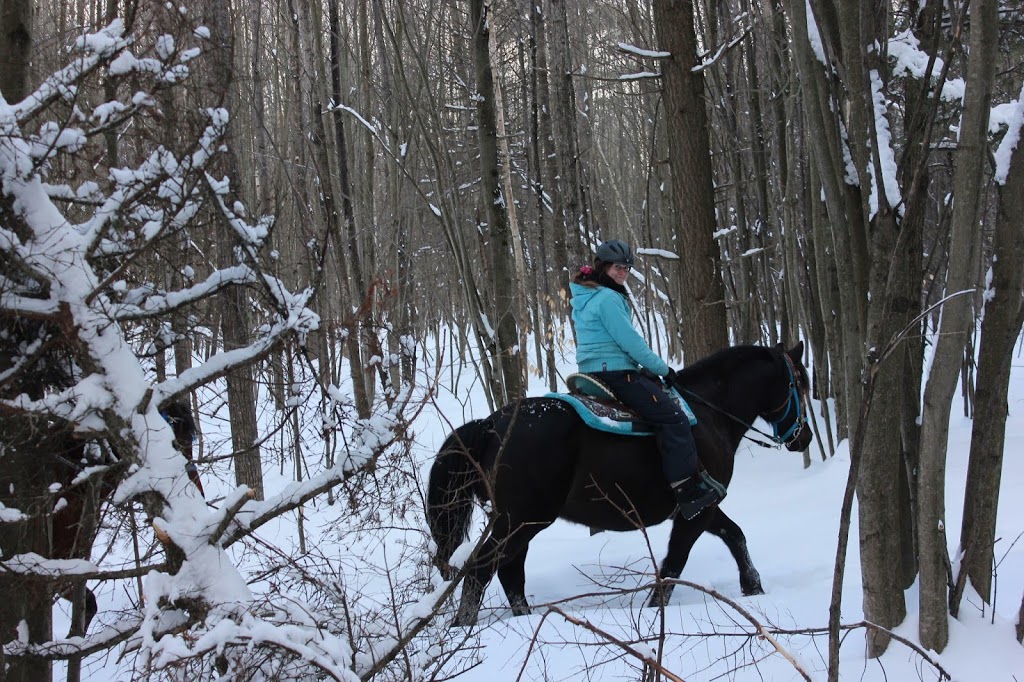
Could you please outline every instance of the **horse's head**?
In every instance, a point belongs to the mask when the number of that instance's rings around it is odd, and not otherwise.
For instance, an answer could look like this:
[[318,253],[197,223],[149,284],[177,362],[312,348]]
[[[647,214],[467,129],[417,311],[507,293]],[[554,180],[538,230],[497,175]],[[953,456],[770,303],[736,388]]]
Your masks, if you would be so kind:
[[199,476],[197,467],[193,459],[192,446],[197,434],[197,428],[189,404],[182,401],[174,401],[161,408],[160,413],[172,428],[174,435],[174,446],[185,456],[188,461],[185,468],[189,478],[197,488],[201,495],[205,498],[205,493]]
[[810,403],[805,400],[810,385],[808,374],[802,363],[804,347],[800,341],[792,348],[786,351],[780,343],[772,352],[777,354],[778,366],[778,380],[776,384],[785,391],[784,395],[780,395],[776,405],[760,415],[773,426],[773,440],[785,446],[788,450],[796,452],[805,450],[810,444],[814,435],[808,425],[805,405]]
[[197,432],[195,422],[190,408],[187,402],[175,401],[161,407],[160,414],[171,427],[174,433],[174,444],[178,450],[190,457],[193,442]]

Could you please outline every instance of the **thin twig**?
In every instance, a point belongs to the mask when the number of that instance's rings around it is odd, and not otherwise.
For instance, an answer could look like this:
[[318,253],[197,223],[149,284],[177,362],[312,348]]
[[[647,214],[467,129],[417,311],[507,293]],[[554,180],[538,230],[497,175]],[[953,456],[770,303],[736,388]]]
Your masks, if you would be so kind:
[[592,632],[620,648],[628,654],[636,658],[674,682],[686,682],[682,678],[667,670],[661,663],[650,656],[641,652],[613,635],[586,620],[582,620],[570,615],[558,607],[551,606],[550,610],[560,615],[569,622]]

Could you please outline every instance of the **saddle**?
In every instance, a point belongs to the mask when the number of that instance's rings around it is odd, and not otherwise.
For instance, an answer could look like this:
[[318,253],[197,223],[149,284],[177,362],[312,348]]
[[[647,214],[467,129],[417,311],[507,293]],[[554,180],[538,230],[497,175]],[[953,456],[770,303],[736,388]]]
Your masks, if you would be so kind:
[[[574,373],[567,377],[566,382],[569,393],[549,393],[543,397],[558,399],[572,406],[587,425],[598,430],[622,435],[649,436],[656,434],[652,424],[643,420],[638,413],[617,400],[610,389],[593,376],[581,373]],[[691,425],[697,425],[697,420],[692,410],[675,388],[669,388],[669,392],[686,414]]]

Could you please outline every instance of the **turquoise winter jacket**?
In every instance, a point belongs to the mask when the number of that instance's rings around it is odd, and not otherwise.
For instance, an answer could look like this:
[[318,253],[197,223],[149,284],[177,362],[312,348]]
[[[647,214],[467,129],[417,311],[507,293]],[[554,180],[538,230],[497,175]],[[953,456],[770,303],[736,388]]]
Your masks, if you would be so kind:
[[570,282],[572,314],[576,329],[577,341],[576,357],[580,372],[634,370],[641,366],[658,375],[665,376],[669,369],[666,363],[651,349],[643,338],[632,326],[630,307],[625,297],[611,288],[600,286],[587,286]]

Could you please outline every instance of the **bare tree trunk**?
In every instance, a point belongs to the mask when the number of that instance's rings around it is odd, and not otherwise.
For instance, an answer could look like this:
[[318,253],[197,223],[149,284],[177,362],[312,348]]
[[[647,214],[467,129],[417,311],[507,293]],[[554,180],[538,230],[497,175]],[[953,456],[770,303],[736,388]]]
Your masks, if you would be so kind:
[[557,191],[561,194],[563,209],[561,231],[569,258],[583,256],[585,245],[581,229],[585,232],[591,228],[585,212],[585,204],[581,196],[575,90],[572,78],[572,65],[566,0],[549,0],[550,13],[546,23],[549,33],[548,45],[551,56],[549,67],[550,104],[552,109],[552,132],[557,153],[558,173]]
[[[55,479],[52,473],[53,449],[47,450],[45,439],[48,428],[26,422],[16,425],[13,419],[4,418],[0,430],[0,503],[25,515],[23,520],[0,523],[0,556],[7,557],[32,551],[47,557],[47,496],[39,494]],[[33,42],[32,2],[28,0],[0,0],[0,92],[9,104],[20,102],[29,92],[28,70]],[[48,642],[52,635],[51,614],[52,586],[42,581],[19,581],[6,572],[0,576],[0,593],[19,596],[0,600],[0,640],[7,642],[19,638],[18,626],[24,622],[30,643]],[[0,676],[11,682],[45,682],[51,679],[51,667],[48,661],[23,657],[8,659],[0,647]],[[5,220],[14,213],[0,187],[0,220]],[[0,350],[0,374],[12,368],[12,356]]]
[[[264,498],[262,467],[258,437],[255,380],[253,368],[249,365],[231,370],[226,376],[228,407],[231,429],[236,484],[248,486],[259,501]],[[211,0],[209,7],[212,36],[215,47],[212,59],[213,82],[223,89],[223,97],[231,110],[237,107],[229,106],[238,100],[234,95],[234,35],[228,2],[224,0]],[[233,287],[223,295],[221,324],[225,351],[248,346],[251,338],[250,301],[244,287]],[[224,240],[221,245],[221,266],[234,265],[230,229],[224,225]],[[226,172],[236,192],[241,187],[235,154],[228,153]],[[224,135],[230,150],[232,136],[230,131]]]
[[[905,87],[907,104],[905,118],[906,142],[903,160],[900,164],[900,185],[908,189],[905,215],[901,226],[903,247],[899,253],[896,284],[900,288],[895,294],[906,324],[910,324],[921,312],[921,284],[924,280],[922,259],[926,206],[930,176],[927,162],[932,116],[938,103],[931,95],[932,83],[909,81]],[[916,534],[917,478],[919,467],[920,421],[920,391],[923,369],[923,322],[919,321],[905,339],[902,354],[902,386],[897,389],[902,398],[900,407],[902,464],[898,503],[900,511],[900,547],[901,561],[899,587],[907,590],[917,577],[917,539]],[[925,7],[913,6],[910,15],[919,17],[914,32],[927,54],[937,55],[942,37],[941,23],[943,15],[942,0],[925,0]]]
[[[556,317],[555,301],[552,295],[551,278],[548,272],[548,260],[545,234],[552,231],[546,230],[545,167],[541,160],[542,143],[541,138],[541,96],[547,87],[542,65],[546,63],[542,48],[544,31],[541,13],[534,8],[532,2],[526,2],[526,8],[530,17],[529,50],[529,133],[530,137],[529,158],[535,176],[531,187],[535,200],[537,213],[536,246],[530,250],[534,260],[534,269],[541,281],[537,310],[538,322],[536,333],[541,336],[545,357],[546,374],[549,391],[557,391],[553,328]],[[556,268],[560,275],[563,270]]]
[[[0,549],[5,557],[32,552],[49,557],[48,526],[51,498],[45,491],[55,479],[53,461],[60,447],[47,440],[48,429],[45,425],[5,418],[0,429],[0,452],[0,501],[6,508],[21,511],[27,517],[20,521],[0,523]],[[48,642],[52,637],[51,615],[54,584],[38,580],[19,580],[13,573],[5,571],[0,574],[0,593],[18,597],[0,599],[0,637],[6,642],[18,639],[20,626],[27,628],[28,641],[34,643]],[[50,661],[29,657],[0,658],[6,669],[6,677],[0,676],[8,682],[45,682],[53,678]],[[0,357],[0,371],[6,369],[6,363]]]
[[1021,605],[1018,613],[1018,617],[1016,625],[1016,634],[1018,642],[1024,644],[1024,597],[1022,597]]
[[693,6],[692,0],[653,0],[654,16],[660,49],[671,53],[673,58],[663,61],[663,72],[666,124],[671,172],[672,199],[678,228],[676,238],[686,245],[678,270],[683,289],[681,316],[687,326],[683,345],[686,362],[692,362],[728,345],[729,341],[718,245],[713,237],[716,225],[709,137],[702,72],[693,70],[697,64]]
[[[948,300],[944,305],[933,361],[924,393],[919,489],[920,599],[920,641],[924,647],[941,653],[948,642],[948,613],[949,561],[945,529],[945,488],[946,452],[951,402],[956,386],[962,356],[973,328],[973,296],[965,295]],[[947,296],[977,287],[981,230],[978,224],[978,208],[986,155],[987,133],[998,36],[998,19],[996,3],[982,0],[971,5],[971,47],[967,68],[968,74],[954,176],[954,204],[949,253],[956,256],[950,258],[945,290]]]
[[0,0],[0,57],[0,91],[8,104],[18,103],[29,94],[29,65],[32,52],[33,37],[32,9],[34,4],[32,0]]
[[[563,193],[559,188],[559,154],[556,148],[552,112],[554,96],[550,79],[547,56],[547,30],[543,13],[530,2],[531,35],[536,41],[533,75],[536,79],[536,94],[538,110],[537,124],[544,166],[537,171],[544,179],[543,188],[550,196],[552,213],[556,221],[562,222],[548,232],[552,246],[555,273],[560,284],[567,287],[568,273],[570,268],[566,229],[564,220],[565,210]],[[540,198],[543,204],[543,193]]]
[[[335,162],[327,167],[337,171],[337,179],[344,226],[344,235],[338,234],[338,256],[346,259],[348,275],[341,284],[343,290],[347,289],[357,306],[366,311],[364,315],[353,318],[347,344],[352,365],[351,376],[360,409],[360,417],[369,417],[374,385],[372,371],[365,371],[363,359],[367,343],[372,306],[368,298],[368,286],[360,250],[353,201],[353,185],[350,175],[349,148],[341,109],[335,107],[330,114],[333,130]],[[330,67],[331,99],[336,106],[342,103],[341,62],[342,51],[338,8],[338,0],[329,0]],[[313,22],[313,44],[318,45],[322,32],[319,28],[319,8],[315,5],[310,12]],[[322,53],[315,50],[313,58]]]
[[[501,195],[504,200],[508,230],[508,238],[511,243],[512,271],[515,284],[515,310],[518,323],[518,355],[521,366],[520,371],[525,380],[528,371],[527,334],[529,330],[530,318],[527,307],[526,275],[527,271],[524,258],[521,229],[513,190],[512,169],[513,160],[509,149],[501,84],[492,77],[493,97],[495,120],[495,137],[497,144],[497,159],[501,177]],[[500,70],[500,56],[493,40],[488,40],[489,69],[493,73],[496,68]]]
[[[849,213],[850,203],[842,182],[845,172],[841,137],[834,112],[836,104],[825,78],[824,67],[813,55],[807,33],[808,18],[806,1],[788,0],[785,4],[793,33],[793,52],[804,94],[805,121],[811,154],[816,166],[827,208],[827,224],[819,223],[822,239],[818,245],[820,253],[830,252],[829,258],[836,268],[838,293],[841,304],[837,309],[839,327],[838,348],[841,352],[841,363],[837,363],[842,379],[839,402],[844,409],[840,415],[840,436],[853,430],[860,413],[860,395],[862,388],[860,381],[864,332],[860,314],[864,307],[867,295],[866,286],[855,272],[850,232],[854,229],[861,229],[859,211]],[[826,33],[820,25],[819,31]]]
[[517,320],[519,287],[516,280],[523,276],[512,267],[512,239],[507,207],[512,198],[504,196],[501,186],[498,156],[496,97],[489,52],[490,29],[488,23],[488,11],[483,0],[470,0],[470,20],[473,38],[477,83],[478,138],[480,146],[480,159],[483,201],[488,221],[487,234],[490,254],[496,316],[495,326],[505,403],[524,396],[525,386],[521,356],[525,349],[520,346]]
[[977,403],[973,425],[961,531],[960,548],[965,553],[961,570],[966,570],[974,587],[981,597],[990,603],[996,523],[1005,437],[1005,425],[1008,412],[1007,397],[1013,347],[1020,332],[1024,310],[1022,291],[1024,284],[1024,151],[1018,147],[1013,154],[1005,183],[999,187],[998,208],[992,266],[991,297],[985,305],[981,334],[977,383]]
[[[862,151],[855,156],[859,184],[862,214],[870,217],[866,232],[871,235],[868,280],[869,302],[866,309],[868,364],[873,363],[881,349],[909,323],[908,312],[914,309],[913,301],[907,300],[907,281],[920,252],[912,251],[917,241],[907,238],[912,225],[899,220],[895,209],[890,204],[880,161],[887,140],[879,140],[876,132],[885,113],[877,112],[868,70],[881,71],[877,51],[867,48],[885,37],[884,20],[861,5],[844,5],[840,15],[849,107],[849,148]],[[892,444],[901,442],[901,403],[896,408],[865,412],[866,422],[858,427],[864,433],[857,487],[864,613],[867,620],[892,629],[907,616],[902,581],[901,524],[903,517],[898,501],[909,501],[899,486],[906,481],[902,452]],[[897,395],[903,385],[905,354],[893,353],[879,369],[874,388],[878,396]],[[882,655],[890,642],[887,634],[874,630],[866,635],[869,658]],[[867,204],[871,186],[881,189],[875,192],[877,208],[872,212]],[[855,227],[852,242],[857,242],[863,231]],[[907,145],[921,144],[911,139]]]

